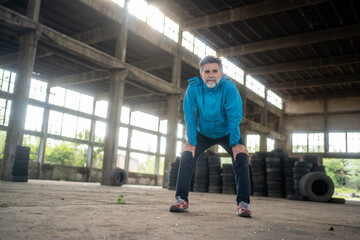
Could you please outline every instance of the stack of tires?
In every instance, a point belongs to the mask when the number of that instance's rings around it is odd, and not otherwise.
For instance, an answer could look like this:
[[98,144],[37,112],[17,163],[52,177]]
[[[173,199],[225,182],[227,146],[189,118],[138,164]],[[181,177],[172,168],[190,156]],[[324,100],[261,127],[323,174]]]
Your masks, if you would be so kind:
[[273,197],[282,198],[283,196],[282,172],[281,169],[281,160],[280,158],[272,157],[268,157],[265,159],[266,171],[267,192],[268,197]]
[[205,152],[206,153],[201,154],[198,159],[196,163],[195,174],[194,184],[194,188],[193,191],[198,192],[208,192],[209,180],[208,163],[208,159],[209,153]]
[[257,153],[251,156],[250,161],[250,168],[251,178],[252,192],[253,196],[267,196],[266,172],[265,169],[265,159],[266,155]]
[[169,176],[169,180],[168,189],[170,190],[174,190],[176,189],[176,185],[178,174],[179,165],[180,161],[180,157],[176,157],[175,161],[171,163],[170,171]]
[[306,162],[296,161],[294,165],[293,172],[294,184],[294,188],[295,196],[301,199],[301,196],[299,186],[300,181],[303,176],[310,172],[311,172],[312,167],[312,163]]
[[212,155],[208,157],[209,175],[209,192],[212,193],[221,193],[221,164],[220,157],[217,155]]
[[28,180],[28,170],[29,162],[30,148],[28,147],[24,147],[20,145],[17,145],[16,147],[14,160],[11,175],[11,181],[16,182],[27,182]]
[[309,155],[307,154],[303,156],[303,158],[304,162],[308,162],[312,164],[313,164],[313,166],[311,170],[311,172],[321,172],[326,173],[325,168],[325,166],[319,166],[318,159],[318,157],[313,155]]
[[293,195],[295,195],[294,186],[293,170],[296,161],[300,161],[300,159],[298,158],[288,158],[284,160],[284,163],[283,168],[285,179],[284,184],[285,192],[285,196],[287,197]]
[[282,184],[281,182],[282,188],[283,197],[287,196],[286,195],[285,181],[286,181],[285,164],[285,163],[289,157],[289,154],[285,152],[283,150],[280,152],[274,152],[274,158],[280,158],[281,166],[281,178]]
[[223,164],[222,171],[222,193],[227,194],[236,194],[236,189],[235,178],[232,164]]

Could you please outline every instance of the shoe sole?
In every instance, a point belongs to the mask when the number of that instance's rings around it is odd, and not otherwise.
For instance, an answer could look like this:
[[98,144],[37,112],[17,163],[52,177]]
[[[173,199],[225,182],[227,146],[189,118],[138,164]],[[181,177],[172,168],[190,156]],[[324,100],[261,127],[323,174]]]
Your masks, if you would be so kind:
[[173,206],[170,207],[170,212],[187,212],[188,210],[188,208],[183,209]]
[[237,215],[241,217],[251,218],[251,217],[250,213],[246,212],[244,212]]

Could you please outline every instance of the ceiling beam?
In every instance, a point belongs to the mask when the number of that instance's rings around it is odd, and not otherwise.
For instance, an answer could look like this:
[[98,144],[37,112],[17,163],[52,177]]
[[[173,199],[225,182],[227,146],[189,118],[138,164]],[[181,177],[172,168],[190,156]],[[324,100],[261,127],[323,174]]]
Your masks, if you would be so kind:
[[359,90],[357,89],[353,89],[355,90],[341,91],[337,92],[319,93],[314,94],[310,95],[302,95],[292,96],[288,96],[284,99],[284,102],[296,102],[301,101],[314,100],[328,98],[339,98],[354,97],[358,97],[359,95]]
[[181,94],[181,89],[176,87],[172,84],[164,80],[149,73],[134,66],[127,64],[126,63],[126,68],[129,73],[130,77],[131,78],[135,79],[140,82],[152,88],[164,93],[175,94]]
[[192,30],[201,29],[224,24],[248,19],[280,12],[307,6],[318,4],[329,0],[312,0],[314,1],[304,0],[291,1],[285,0],[273,0],[271,1],[266,1],[237,8],[201,17],[190,20],[184,22],[182,26],[183,30]]
[[358,63],[360,62],[360,54],[353,54],[351,55],[343,55],[335,57],[321,58],[312,59],[293,62],[263,66],[259,67],[255,67],[246,69],[246,74],[257,75],[272,73],[285,72],[301,70],[321,67],[338,65]]
[[271,83],[266,85],[267,88],[272,90],[289,89],[298,88],[309,87],[328,86],[341,84],[356,83],[360,83],[360,76],[358,75],[351,75],[349,76],[341,76],[333,77],[321,78],[305,80],[287,82]]
[[102,42],[111,39],[115,38],[119,35],[121,27],[120,25],[116,23],[112,23],[104,26],[99,27],[83,32],[73,36],[73,38],[79,41],[83,42],[87,44],[92,44]]
[[355,25],[330,29],[306,33],[299,34],[285,37],[245,44],[217,50],[217,55],[225,57],[238,56],[259,52],[280,49],[311,44],[315,43],[341,39],[360,35],[360,24]]
[[60,86],[63,87],[69,86],[86,83],[96,81],[103,80],[109,78],[109,74],[108,71],[92,71],[90,72],[84,72],[82,73],[69,75],[55,78],[52,78],[49,84],[50,87]]
[[155,70],[156,69],[160,69],[173,66],[174,58],[173,56],[162,56],[158,57],[145,60],[134,62],[133,62],[130,64],[141,69],[145,71]]
[[0,5],[0,25],[4,24],[10,27],[14,27],[31,29],[35,30],[39,28],[39,24],[38,23],[34,21],[29,19],[25,16]]

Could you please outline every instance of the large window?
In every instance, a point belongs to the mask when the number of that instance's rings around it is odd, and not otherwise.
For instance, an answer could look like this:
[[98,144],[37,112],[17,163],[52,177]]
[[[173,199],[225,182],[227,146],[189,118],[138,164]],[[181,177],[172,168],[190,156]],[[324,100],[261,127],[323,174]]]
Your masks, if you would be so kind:
[[353,153],[359,153],[360,151],[360,132],[348,132],[347,135],[347,151]]
[[334,133],[329,133],[329,152],[346,152],[346,134],[345,132],[341,132],[337,133],[333,132]]
[[16,73],[14,73],[1,69],[0,70],[0,90],[6,92],[13,93],[14,89],[15,77],[16,79]]
[[246,78],[246,86],[251,90],[263,98],[265,97],[265,86],[258,81],[256,79],[249,75],[247,75]]
[[155,116],[138,111],[135,111],[131,113],[131,118],[130,123],[131,125],[147,129],[149,130],[158,131],[158,124],[159,118]]
[[293,133],[292,136],[292,152],[297,153],[308,153],[306,152],[313,153],[319,153],[324,152],[324,133]]
[[247,148],[249,152],[253,153],[259,151],[260,151],[260,135],[255,135],[256,134],[252,135],[247,135],[246,138],[247,139],[246,142]]
[[271,103],[275,106],[280,109],[282,109],[282,99],[280,97],[270,90],[267,90],[267,101]]
[[25,125],[25,129],[28,130],[30,130],[40,132],[42,127],[43,113],[44,109],[39,107],[31,106],[33,105],[28,105],[27,110]]
[[7,126],[8,126],[10,113],[11,105],[11,100],[1,99],[0,97],[0,125]]
[[267,152],[270,152],[275,149],[275,140],[270,138],[267,138]]
[[44,102],[46,98],[47,83],[45,82],[34,79],[31,79],[31,84],[29,94],[29,98],[31,98],[40,101]]

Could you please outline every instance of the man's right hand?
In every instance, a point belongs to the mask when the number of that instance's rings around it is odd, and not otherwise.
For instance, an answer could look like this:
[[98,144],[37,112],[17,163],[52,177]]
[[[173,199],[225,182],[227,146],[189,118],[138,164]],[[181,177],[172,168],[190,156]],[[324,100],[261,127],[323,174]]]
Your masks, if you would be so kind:
[[192,146],[191,144],[187,143],[185,143],[182,148],[182,151],[181,152],[189,151],[192,153],[193,159],[195,156],[195,152],[196,146]]

